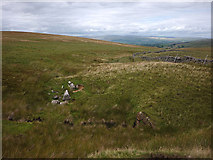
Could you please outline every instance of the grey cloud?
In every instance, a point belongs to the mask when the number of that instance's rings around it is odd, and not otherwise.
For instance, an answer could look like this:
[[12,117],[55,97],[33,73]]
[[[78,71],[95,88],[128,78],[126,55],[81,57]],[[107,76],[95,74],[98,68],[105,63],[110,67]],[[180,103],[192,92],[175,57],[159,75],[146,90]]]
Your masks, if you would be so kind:
[[3,30],[12,30],[29,31],[50,33],[63,34],[76,34],[80,35],[105,34],[116,34],[120,35],[129,34],[145,35],[150,34],[150,35],[181,36],[199,36],[210,37],[211,27],[210,21],[211,11],[211,3],[81,3],[59,2],[52,3],[50,2],[37,3],[33,2],[29,3],[18,3],[7,3],[3,4]]

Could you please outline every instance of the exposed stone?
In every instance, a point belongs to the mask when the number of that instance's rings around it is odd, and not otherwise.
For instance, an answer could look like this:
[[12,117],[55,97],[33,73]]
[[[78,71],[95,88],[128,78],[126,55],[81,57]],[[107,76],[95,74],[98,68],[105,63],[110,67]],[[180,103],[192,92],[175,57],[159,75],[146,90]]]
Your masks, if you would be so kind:
[[13,117],[9,116],[8,115],[8,120],[13,121]]
[[144,116],[142,112],[140,112],[136,115],[138,116],[136,117],[138,121],[143,120]]
[[[166,56],[150,57],[144,56],[140,56],[140,54],[145,54],[150,52],[136,52],[138,53],[133,53],[133,57],[134,59],[136,55],[137,56],[143,60],[148,60],[146,61],[155,60],[170,62],[176,63],[191,62],[198,63],[202,64],[211,63],[213,62],[213,60],[207,60],[207,56],[205,59],[197,59],[193,57],[188,56],[180,57]],[[180,51],[175,49],[171,49],[169,50],[164,50],[153,52],[156,53],[171,51]]]
[[63,105],[68,104],[68,101],[63,101],[65,102],[60,102],[60,105]]
[[149,117],[144,113],[142,112],[138,112],[137,117],[136,115],[136,119],[133,124],[133,128],[137,127],[137,125],[138,127],[141,122],[145,125],[152,127],[154,129],[155,128]]
[[69,119],[65,119],[67,120],[64,120],[64,124],[69,124]]
[[68,118],[64,120],[64,124],[69,124],[67,125],[73,126],[75,124],[71,121],[73,120],[69,120]]
[[63,100],[62,98],[63,101],[70,100],[71,98],[69,94],[68,90],[66,90],[63,96]]
[[8,120],[13,121],[14,119],[14,112],[13,112],[8,116]]
[[122,127],[125,127],[126,129],[127,125],[125,120],[123,123],[122,121]]
[[[33,122],[37,121],[38,122],[42,122],[43,121],[40,116],[36,118],[31,119],[33,118],[28,117],[25,121],[26,122]],[[22,122],[21,119],[20,122]]]
[[93,124],[92,119],[89,118],[87,122],[88,124],[92,125]]
[[58,100],[52,100],[52,102],[50,103],[55,104],[60,104],[60,101]]
[[68,82],[68,87],[71,89],[75,89],[75,86],[73,82],[69,81]]
[[81,125],[83,126],[87,124],[86,123],[85,121],[81,121]]
[[37,118],[33,118],[33,121],[37,121],[41,122],[43,120],[39,117]]
[[106,121],[105,124],[107,128],[110,128],[116,125],[115,121],[113,120],[109,120],[111,121]]
[[52,98],[55,100],[59,99],[59,97],[60,96],[56,95]]

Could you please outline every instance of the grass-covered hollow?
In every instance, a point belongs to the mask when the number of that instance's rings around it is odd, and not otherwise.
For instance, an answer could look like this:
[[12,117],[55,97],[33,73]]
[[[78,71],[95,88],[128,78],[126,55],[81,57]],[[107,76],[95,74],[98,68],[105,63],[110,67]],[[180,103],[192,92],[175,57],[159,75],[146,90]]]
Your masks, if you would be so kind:
[[[161,49],[150,47],[134,46],[104,41],[94,40],[83,38],[31,33],[11,32],[3,32],[3,62],[3,82],[2,89],[3,97],[2,101],[3,107],[3,157],[67,158],[74,157],[159,157],[163,155],[169,157],[183,157],[210,158],[211,132],[211,66],[183,63],[132,61],[132,53],[144,51],[155,51]],[[57,94],[62,95],[67,86],[69,79],[76,84],[81,84],[85,87],[82,91],[75,93],[70,92],[72,101],[66,105],[51,105],[52,96]],[[155,129],[142,125],[136,128],[131,128],[139,111],[143,111],[148,115],[155,126]],[[113,120],[117,124],[110,128],[100,124],[102,120],[109,121]],[[192,51],[191,56],[203,57],[203,49],[199,48],[196,53]],[[94,122],[90,125],[81,125],[82,120],[88,122],[89,118]],[[72,120],[73,126],[64,123],[65,118]],[[126,122],[127,127],[122,127],[122,122]],[[190,49],[186,48],[189,57]],[[58,93],[52,93],[51,90],[58,91]],[[39,116],[42,121],[37,121]],[[60,88],[64,84],[64,89]],[[33,120],[28,122],[25,120]]]

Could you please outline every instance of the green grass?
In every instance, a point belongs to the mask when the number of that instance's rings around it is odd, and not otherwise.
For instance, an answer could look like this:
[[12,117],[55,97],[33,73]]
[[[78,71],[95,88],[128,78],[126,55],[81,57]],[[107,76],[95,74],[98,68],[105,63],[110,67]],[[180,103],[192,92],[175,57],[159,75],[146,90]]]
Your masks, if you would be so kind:
[[[3,120],[3,128],[1,128],[5,131],[2,133],[10,133],[12,135],[16,135],[24,133],[32,128],[33,124],[31,123],[26,123],[28,122],[21,123],[10,121]],[[7,135],[2,135],[5,136]]]
[[208,48],[211,47],[211,39],[202,39],[204,40],[199,40],[188,42],[190,43],[184,43],[179,45],[183,45],[184,47],[193,48],[206,48],[204,47]]
[[[48,157],[55,158],[86,157],[149,157],[153,154],[161,154],[171,156],[188,156],[196,158],[210,157],[211,133],[211,68],[203,65],[185,64],[179,63],[132,61],[131,57],[133,53],[143,51],[156,51],[158,48],[124,45],[110,42],[93,40],[84,38],[30,33],[12,32],[3,32],[3,83],[2,87],[3,99],[3,157],[44,158]],[[58,91],[58,95],[62,96],[64,91],[60,88],[63,84],[66,90],[68,79],[77,84],[83,84],[84,88],[81,92],[71,93],[71,98],[76,100],[65,106],[50,104],[52,97],[57,94],[50,90]],[[154,130],[145,126],[137,128],[132,128],[136,115],[141,110],[148,115],[155,126]],[[184,52],[197,57],[204,57],[209,49],[199,48],[194,52],[194,47]],[[98,124],[102,119],[115,121],[117,126],[110,128]],[[86,121],[92,118],[96,125],[80,126],[81,121]],[[22,122],[19,120],[38,118],[42,118],[42,122]],[[73,121],[74,127],[63,123],[67,118]],[[127,129],[121,126],[123,121],[127,122]],[[8,116],[13,114],[14,121],[9,121]]]
[[211,152],[210,148],[205,150],[201,148],[193,148],[193,150],[186,150],[184,151],[179,148],[161,148],[154,150],[148,150],[142,151],[144,150],[139,150],[132,148],[125,148],[123,149],[117,148],[113,150],[106,150],[99,152],[98,151],[89,155],[88,157],[91,158],[109,158],[107,157],[116,158],[185,158],[198,157],[202,158],[209,157],[211,153]]

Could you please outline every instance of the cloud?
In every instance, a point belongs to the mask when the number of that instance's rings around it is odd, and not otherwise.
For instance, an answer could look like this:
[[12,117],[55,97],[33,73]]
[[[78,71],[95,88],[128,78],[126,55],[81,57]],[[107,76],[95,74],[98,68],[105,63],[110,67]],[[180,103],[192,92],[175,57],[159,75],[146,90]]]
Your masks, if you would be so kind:
[[177,36],[190,36],[197,37],[195,36],[210,37],[211,29],[211,3],[146,3],[127,2],[123,3],[84,3],[62,2],[46,2],[38,3],[34,2],[22,3],[20,2],[16,3],[4,3],[2,7],[3,9],[3,30],[29,31],[34,32],[40,32],[71,35],[76,34],[84,36],[85,35],[108,35],[112,34],[123,35],[128,34],[147,35],[145,36],[154,35]]

